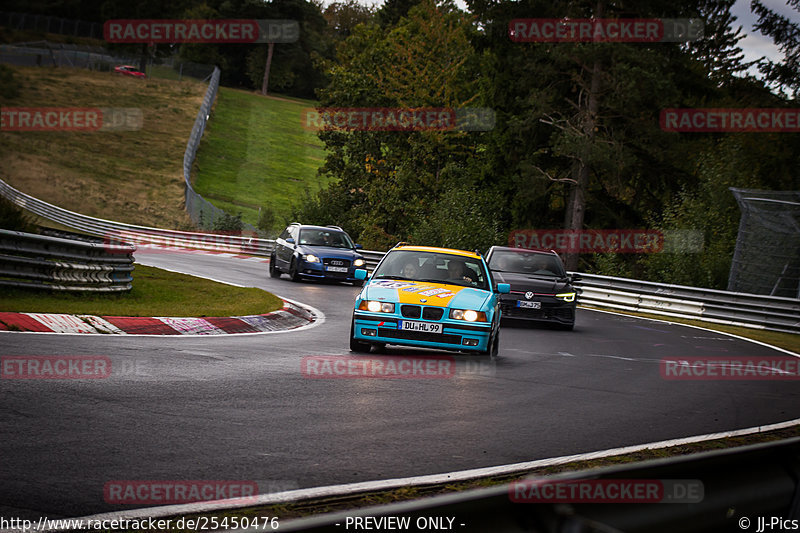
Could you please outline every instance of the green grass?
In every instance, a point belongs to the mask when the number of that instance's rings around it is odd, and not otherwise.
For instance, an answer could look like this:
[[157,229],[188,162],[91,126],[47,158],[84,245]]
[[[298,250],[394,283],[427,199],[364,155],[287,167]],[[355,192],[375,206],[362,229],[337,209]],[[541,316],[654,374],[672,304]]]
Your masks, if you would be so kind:
[[20,96],[15,98],[0,98],[0,107],[116,107],[141,109],[144,124],[140,131],[52,132],[0,132],[0,178],[26,193],[69,210],[92,216],[128,223],[174,229],[190,229],[194,227],[184,209],[183,156],[190,133],[207,85],[193,80],[176,81],[157,79],[140,80],[107,72],[93,72],[84,69],[10,66],[20,84]]
[[7,312],[25,312],[85,314],[104,316],[150,316],[195,317],[237,316],[269,313],[283,307],[282,300],[268,292],[255,288],[241,288],[182,274],[174,273],[151,267],[135,265],[133,288],[128,294],[112,295],[82,294],[66,294],[28,289],[3,289],[0,293],[0,310]]
[[257,224],[259,206],[269,206],[275,211],[278,226],[290,215],[290,203],[296,200],[307,187],[314,192],[326,187],[331,180],[318,177],[317,170],[324,161],[325,151],[315,132],[303,129],[301,119],[302,110],[315,106],[314,102],[297,99],[265,97],[255,93],[221,87],[216,104],[199,149],[193,174],[194,189],[215,205],[235,215],[241,212],[246,223]]

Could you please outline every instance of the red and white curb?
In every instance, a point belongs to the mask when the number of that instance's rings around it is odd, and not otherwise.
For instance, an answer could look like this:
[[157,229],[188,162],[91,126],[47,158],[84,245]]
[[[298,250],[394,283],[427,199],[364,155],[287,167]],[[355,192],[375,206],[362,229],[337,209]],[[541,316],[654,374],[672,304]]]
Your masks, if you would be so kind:
[[284,300],[284,308],[274,312],[258,315],[227,317],[131,317],[30,313],[0,312],[0,331],[72,334],[169,335],[203,335],[252,334],[290,330],[308,326],[321,318],[321,314],[312,309]]

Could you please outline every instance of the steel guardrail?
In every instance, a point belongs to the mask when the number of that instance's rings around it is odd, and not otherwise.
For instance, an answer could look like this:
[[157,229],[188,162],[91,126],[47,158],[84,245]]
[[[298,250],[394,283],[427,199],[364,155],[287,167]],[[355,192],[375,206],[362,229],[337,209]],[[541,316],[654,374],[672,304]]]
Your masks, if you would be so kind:
[[22,287],[63,291],[122,292],[128,291],[132,288],[133,256],[135,246],[125,243],[99,242],[87,242],[58,237],[0,229],[0,286]]
[[628,279],[593,274],[577,273],[583,278],[574,284],[582,290],[579,300],[581,304],[629,311],[653,313],[670,317],[687,318],[708,322],[800,334],[800,299],[731,292],[719,290]]
[[268,256],[274,245],[274,240],[262,239],[248,235],[231,235],[215,233],[191,232],[164,229],[121,223],[80,214],[50,204],[16,189],[0,178],[0,194],[19,206],[43,218],[84,233],[100,237],[108,242],[122,241],[146,246],[190,248],[203,250]]
[[[627,311],[648,313],[666,317],[684,318],[707,322],[792,333],[800,333],[800,300],[788,298],[742,293],[731,293],[719,290],[667,284],[583,273],[577,273],[583,278],[574,285],[582,290],[578,300],[582,305]],[[131,242],[145,248],[151,246],[197,249],[268,257],[274,248],[275,240],[256,237],[170,230],[119,223],[78,214],[53,205],[21,192],[0,179],[0,193],[16,204],[42,217],[68,227],[112,241]],[[366,259],[367,269],[372,271],[386,252],[370,250],[358,250]]]
[[[793,333],[800,333],[800,300],[786,298],[659,283],[576,272],[583,278],[574,285],[582,290],[578,300],[580,304],[625,311],[642,312],[668,317],[685,318],[707,322]],[[131,242],[145,248],[151,246],[197,249],[268,257],[274,248],[275,240],[256,237],[170,230],[119,223],[78,214],[53,205],[21,192],[0,179],[0,193],[16,204],[42,217],[68,227],[112,241]],[[372,271],[386,252],[370,250],[358,250],[366,259],[367,269]]]

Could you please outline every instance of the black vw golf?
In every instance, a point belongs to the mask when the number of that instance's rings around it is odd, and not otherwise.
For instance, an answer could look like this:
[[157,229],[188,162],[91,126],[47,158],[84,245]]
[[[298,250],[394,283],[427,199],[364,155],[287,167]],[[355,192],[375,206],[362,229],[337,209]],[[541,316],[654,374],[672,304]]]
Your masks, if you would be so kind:
[[495,246],[487,252],[486,260],[493,275],[494,281],[511,284],[511,292],[501,296],[502,319],[518,319],[553,323],[564,329],[570,330],[574,328],[578,289],[571,284],[581,278],[577,275],[568,275],[560,258],[554,251],[533,250],[518,248]]

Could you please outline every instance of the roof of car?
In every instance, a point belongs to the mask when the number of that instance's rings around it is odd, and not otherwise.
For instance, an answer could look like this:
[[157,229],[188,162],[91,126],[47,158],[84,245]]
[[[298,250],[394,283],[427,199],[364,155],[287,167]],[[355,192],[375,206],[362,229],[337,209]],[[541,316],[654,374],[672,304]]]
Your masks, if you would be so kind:
[[553,250],[536,249],[522,248],[518,247],[496,246],[492,246],[489,251],[496,250],[502,251],[525,252],[530,252],[537,253],[554,255],[558,256],[557,252]]
[[475,259],[480,259],[480,255],[476,253],[462,250],[438,247],[422,246],[410,245],[402,243],[392,249],[395,250],[400,249],[409,251],[432,252],[445,253],[467,257]]
[[327,231],[333,230],[331,231],[345,232],[343,229],[337,226],[322,226],[294,223],[290,225],[294,225],[298,226],[302,229],[329,230]]

